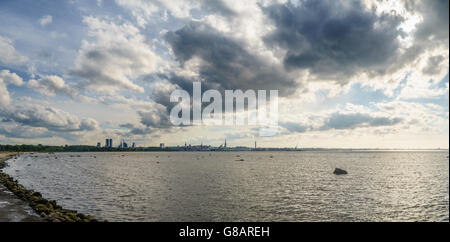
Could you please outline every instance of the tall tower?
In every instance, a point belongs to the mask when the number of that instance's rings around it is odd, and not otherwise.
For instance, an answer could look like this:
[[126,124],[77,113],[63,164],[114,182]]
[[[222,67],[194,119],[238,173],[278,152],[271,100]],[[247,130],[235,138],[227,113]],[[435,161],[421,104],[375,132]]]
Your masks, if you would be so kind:
[[109,140],[109,147],[112,148],[113,146],[113,142],[111,138]]
[[257,149],[257,145],[256,140],[254,145],[255,147],[254,146],[255,150]]
[[225,138],[224,148],[227,148],[227,143]]
[[106,139],[105,142],[105,148],[109,148],[109,139]]

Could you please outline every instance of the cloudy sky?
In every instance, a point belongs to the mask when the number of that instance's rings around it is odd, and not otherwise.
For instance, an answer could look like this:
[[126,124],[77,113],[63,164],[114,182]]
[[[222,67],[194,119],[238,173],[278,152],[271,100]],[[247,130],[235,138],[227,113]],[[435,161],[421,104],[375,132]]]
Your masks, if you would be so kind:
[[[286,147],[422,148],[448,148],[449,130],[449,0],[359,1],[344,0],[304,1],[264,0],[70,0],[1,0],[0,5],[0,143],[65,144],[95,144],[109,136],[117,141],[122,138],[140,145],[182,145],[186,142],[220,145],[226,137],[228,145],[252,146],[255,139],[259,146]],[[232,89],[279,90],[279,134],[273,137],[259,137],[256,127],[208,126],[172,127],[167,119],[170,109],[169,94],[176,89],[191,90],[193,81],[201,81],[204,88],[221,90]]]

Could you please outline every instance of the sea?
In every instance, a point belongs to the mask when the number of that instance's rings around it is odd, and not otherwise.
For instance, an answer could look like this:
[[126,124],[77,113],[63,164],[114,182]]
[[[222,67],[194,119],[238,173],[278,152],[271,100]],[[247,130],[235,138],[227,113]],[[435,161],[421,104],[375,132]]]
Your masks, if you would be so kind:
[[[197,222],[222,221],[229,222],[246,221],[250,222],[271,221],[449,221],[449,150],[437,151],[361,151],[333,151],[227,152],[126,152],[31,154],[22,155],[18,159],[8,161],[9,166],[3,170],[27,188],[41,192],[45,198],[56,201],[64,207],[111,221],[188,221]],[[349,173],[345,175],[333,175],[334,168],[344,169]]]

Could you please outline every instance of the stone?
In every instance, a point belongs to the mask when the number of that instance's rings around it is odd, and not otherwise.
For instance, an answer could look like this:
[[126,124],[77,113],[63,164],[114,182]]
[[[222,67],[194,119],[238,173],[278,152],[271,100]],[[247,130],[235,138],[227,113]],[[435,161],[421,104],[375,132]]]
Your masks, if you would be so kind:
[[344,170],[339,168],[335,168],[334,172],[333,173],[333,174],[338,175],[343,175],[348,174],[348,172]]

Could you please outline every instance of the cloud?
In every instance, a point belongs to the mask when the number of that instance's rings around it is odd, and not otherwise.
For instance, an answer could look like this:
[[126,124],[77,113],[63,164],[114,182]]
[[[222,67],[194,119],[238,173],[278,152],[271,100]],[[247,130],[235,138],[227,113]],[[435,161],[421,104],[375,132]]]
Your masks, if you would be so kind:
[[312,127],[308,125],[300,124],[302,123],[290,122],[282,122],[279,124],[282,128],[283,127],[289,131],[289,133],[292,132],[298,133],[302,133],[313,130],[312,129]]
[[353,129],[363,127],[369,127],[390,126],[395,125],[400,123],[404,120],[402,118],[394,117],[395,118],[373,116],[369,114],[357,113],[352,113],[348,114],[342,113],[335,113],[328,117],[324,124],[319,130],[340,129]]
[[137,124],[127,123],[125,124],[121,124],[120,127],[123,128],[127,129],[127,131],[126,136],[135,135],[146,135],[154,133],[158,130],[141,124]]
[[60,77],[55,75],[48,75],[42,77],[37,80],[32,79],[28,81],[27,86],[45,95],[50,96],[54,96],[57,94],[65,94],[73,98],[77,95],[77,91],[66,84],[64,80]]
[[[156,102],[168,108],[169,109],[173,106],[177,104],[175,103],[170,102],[170,96],[172,92],[176,90],[181,88],[179,85],[171,83],[167,81],[158,81],[152,83],[152,92],[150,97]],[[191,90],[186,88],[187,90]]]
[[[60,15],[72,17],[59,19],[65,26],[60,26],[55,16],[41,14],[31,18],[24,13],[7,6],[0,17],[5,26],[0,30],[0,72],[0,137],[6,142],[27,142],[80,143],[101,140],[105,137],[135,139],[141,144],[151,145],[162,142],[176,145],[181,140],[222,142],[225,136],[236,138],[234,144],[250,145],[255,134],[250,127],[173,127],[169,121],[168,113],[175,104],[168,101],[174,89],[183,89],[192,94],[192,81],[202,81],[202,90],[247,89],[276,89],[280,91],[279,117],[281,135],[257,142],[269,146],[288,146],[297,142],[300,136],[305,144],[313,146],[391,145],[412,146],[448,146],[448,100],[448,1],[432,0],[379,1],[355,0],[250,0],[246,1],[232,0],[116,0],[116,5],[104,1],[60,3]],[[65,10],[77,9],[75,16]],[[23,80],[12,70],[21,76],[32,76]],[[101,129],[96,119],[103,124]],[[101,9],[96,4],[106,7]]]
[[406,6],[410,11],[414,12],[418,12],[422,16],[423,20],[417,27],[415,34],[416,41],[433,42],[442,42],[448,46],[449,30],[449,1],[445,0],[432,0],[426,1],[410,0],[405,2]]
[[107,92],[112,93],[118,90],[129,90],[141,93],[145,90],[140,86],[134,83],[134,80],[141,75],[149,74],[155,72],[162,62],[162,59],[153,52],[151,46],[148,45],[144,36],[140,34],[138,29],[129,23],[118,24],[93,17],[85,17],[84,22],[89,26],[89,34],[93,41],[84,41],[80,51],[74,68],[69,71],[70,76],[82,78],[83,80],[80,84],[80,88],[87,88],[92,89],[98,92]]
[[150,22],[155,22],[156,16],[161,17],[162,15],[164,20],[166,20],[168,14],[176,18],[183,19],[191,17],[193,10],[198,10],[205,14],[208,13],[217,13],[226,16],[232,16],[236,13],[222,0],[173,0],[169,1],[165,0],[116,0],[117,4],[131,11],[132,14],[136,19],[139,26],[144,27]]
[[76,117],[64,111],[49,107],[44,107],[40,105],[30,104],[23,105],[15,105],[11,107],[4,108],[0,108],[0,117],[9,122],[14,122],[21,125],[31,127],[37,127],[45,128],[50,131],[61,132],[91,131],[97,129],[99,126],[97,121],[89,118],[80,120]]
[[44,27],[50,24],[51,22],[52,24],[53,18],[51,15],[46,15],[42,17],[39,20],[39,24],[43,27]]
[[8,84],[13,84],[19,86],[23,84],[23,81],[21,77],[14,73],[12,73],[8,70],[4,70],[0,71],[0,108],[5,107],[10,104],[11,100],[7,87]]
[[4,70],[0,71],[0,82],[4,83],[5,84],[12,84],[17,85],[19,86],[23,84],[23,82],[22,78],[15,73],[13,73],[8,70]]
[[160,104],[154,104],[153,108],[143,111],[137,111],[137,112],[141,119],[141,123],[148,127],[155,128],[164,128],[171,127],[172,125],[169,119],[169,117],[168,112],[166,107]]
[[296,5],[290,3],[284,4],[275,4],[264,8],[265,12],[274,23],[275,29],[264,38],[269,46],[285,49],[284,63],[287,69],[300,69],[307,70],[316,77],[323,80],[331,80],[343,83],[348,82],[348,78],[358,73],[363,72],[375,74],[384,73],[389,65],[396,59],[400,45],[398,40],[402,33],[398,28],[402,18],[396,15],[385,14],[377,15],[374,11],[366,9],[359,1],[319,1],[305,0]]
[[288,95],[293,93],[297,85],[293,77],[284,71],[281,65],[267,61],[265,58],[249,53],[246,49],[242,47],[243,44],[222,34],[206,24],[197,22],[191,22],[179,30],[168,32],[165,36],[166,41],[170,44],[172,50],[176,58],[180,63],[182,67],[187,67],[192,64],[194,69],[189,70],[198,74],[197,80],[201,80],[208,85],[214,85],[222,90],[237,89],[247,90],[250,89],[279,90],[280,95]]
[[432,75],[439,74],[441,71],[441,64],[445,59],[445,57],[441,55],[435,55],[437,56],[433,56],[429,57],[428,61],[427,66],[422,69],[422,72],[425,74]]
[[9,65],[13,65],[20,64],[28,60],[28,58],[18,53],[15,48],[13,44],[13,41],[7,38],[0,36],[0,63],[3,63]]
[[201,0],[202,8],[202,10],[208,12],[213,13],[217,13],[223,16],[228,17],[233,17],[237,15],[237,14],[233,9],[228,6],[226,1],[220,0]]
[[51,137],[52,134],[46,129],[44,128],[29,127],[16,124],[10,124],[3,122],[0,126],[0,134],[6,137],[19,138],[25,138],[29,139],[34,138],[38,138]]
[[[53,132],[66,132],[91,131],[99,128],[99,124],[95,119],[87,118],[81,120],[74,116],[64,111],[57,109],[37,104],[33,104],[32,101],[26,104],[24,100],[11,100],[7,88],[7,84],[22,85],[24,81],[18,75],[7,70],[2,70],[0,73],[0,117],[3,123],[0,133],[9,137],[27,137],[27,134],[19,134],[20,129],[17,127],[21,127],[22,132],[29,131],[36,135],[43,134],[49,135],[45,130]],[[62,79],[55,76],[47,76],[42,78],[38,81],[34,80],[31,85],[35,85],[40,91],[49,93],[67,90]],[[9,127],[4,126],[5,122]]]
[[373,114],[357,112],[351,112],[343,113],[338,111],[315,117],[311,116],[306,120],[298,122],[288,121],[283,121],[278,124],[287,130],[287,133],[303,133],[315,131],[344,130],[352,130],[358,128],[365,128],[384,127],[397,125],[405,121],[403,117],[389,117],[377,114]]

